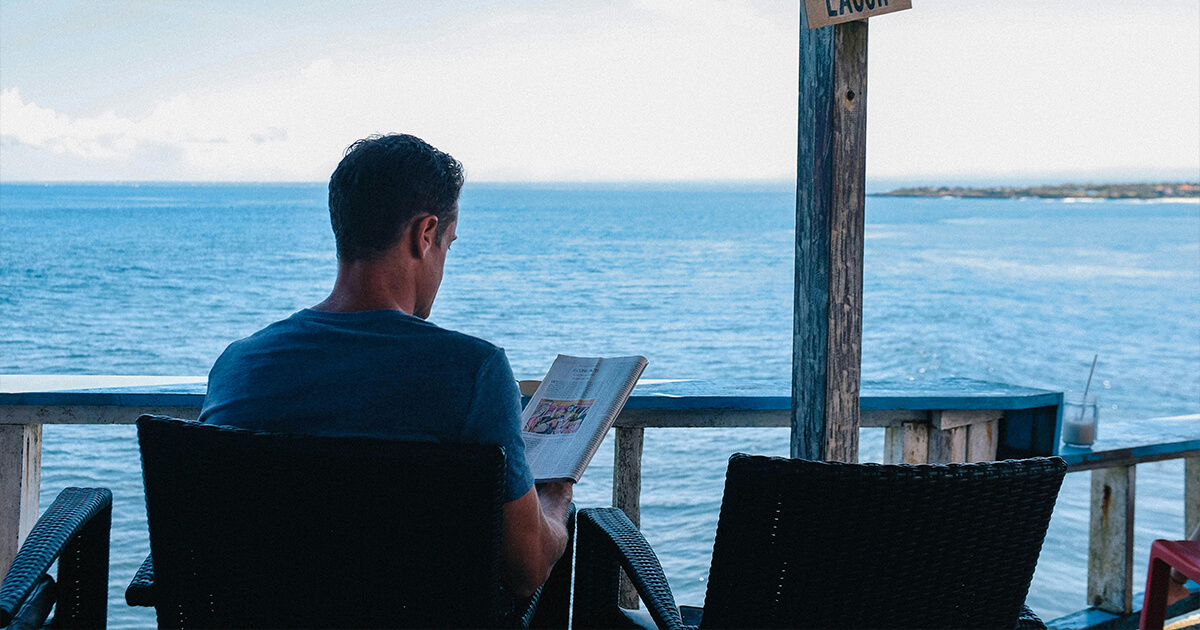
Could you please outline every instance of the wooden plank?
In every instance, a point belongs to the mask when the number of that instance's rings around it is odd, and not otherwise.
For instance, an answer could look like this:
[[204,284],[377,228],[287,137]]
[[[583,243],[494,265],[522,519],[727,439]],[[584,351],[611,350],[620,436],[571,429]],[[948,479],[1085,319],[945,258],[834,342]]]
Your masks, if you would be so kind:
[[1068,460],[1068,472],[1075,472],[1132,466],[1137,464],[1176,459],[1185,459],[1200,456],[1200,450],[1195,449],[1185,450],[1166,449],[1159,451],[1148,449],[1118,449],[1118,450],[1106,453],[1104,457],[1095,459],[1088,459],[1081,462],[1074,462],[1064,455],[1064,459]]
[[688,409],[673,411],[659,410],[623,409],[613,426],[620,427],[694,428],[743,427],[790,427],[790,410]]
[[20,546],[38,518],[41,469],[41,447],[42,429],[41,425],[0,424],[0,576],[7,572]]
[[[623,409],[614,426],[625,427],[702,428],[729,427],[789,427],[791,418],[790,409],[755,409],[750,401],[745,408]],[[147,414],[162,415],[192,420],[198,419],[200,407],[161,407],[82,405],[59,406],[39,405],[0,405],[3,422],[15,424],[133,424],[140,415]],[[904,421],[927,421],[928,412],[917,410],[862,411],[862,427],[898,426]]]
[[797,172],[797,214],[793,340],[792,421],[792,456],[813,459],[857,461],[858,451],[862,297],[862,272],[865,181],[867,22],[856,22],[810,31],[801,11]]
[[133,424],[140,415],[147,414],[161,415],[191,420],[198,419],[200,407],[161,407],[81,405],[55,406],[39,405],[0,406],[0,415],[5,423],[20,424]]
[[1185,526],[1184,537],[1188,536],[1200,526],[1200,456],[1185,458],[1184,504],[1185,508]]
[[[693,428],[746,427],[790,427],[791,413],[787,410],[749,409],[685,409],[671,410],[631,409],[625,408],[613,425],[619,427]],[[928,422],[929,412],[918,410],[863,410],[860,427],[874,428],[899,427],[905,422]]]
[[[613,505],[623,510],[635,526],[640,526],[641,465],[644,441],[644,429],[639,427],[620,427],[615,430],[615,437],[613,479]],[[620,605],[627,608],[637,608],[639,599],[636,590],[622,573],[619,595]]]
[[618,427],[615,432],[613,483],[613,505],[623,510],[635,526],[640,524],[641,464],[644,440],[644,429],[640,427]]
[[1004,414],[1002,410],[960,410],[948,409],[930,411],[930,422],[937,429],[944,430],[1002,419]]
[[921,464],[928,463],[929,447],[929,437],[930,429],[928,424],[915,422],[904,423],[901,429],[901,459],[894,463],[915,464]]
[[206,376],[157,376],[135,375],[52,375],[2,374],[0,378],[0,394],[43,392],[62,392],[119,388],[123,390],[136,389],[140,391],[156,391],[161,393],[179,391],[194,391],[202,397],[205,393]]
[[927,423],[929,419],[929,412],[921,410],[870,410],[862,409],[860,417],[860,427],[867,428],[901,427],[906,422],[916,422]]
[[968,433],[969,427],[963,426],[947,430],[939,430],[929,427],[928,463],[958,463],[967,461],[968,445]]
[[826,355],[828,344],[829,280],[829,237],[832,197],[832,114],[834,50],[833,28],[809,30],[806,16],[802,10],[799,38],[799,78],[795,274],[793,333],[792,415],[791,455],[796,458],[822,459],[825,453]]
[[831,215],[827,371],[825,458],[832,461],[857,462],[859,447],[860,410],[859,395],[861,366],[863,269],[865,219],[865,162],[866,150],[868,21],[834,25],[833,164],[832,174],[833,180]]
[[1120,614],[1131,613],[1133,604],[1133,549],[1136,466],[1092,470],[1088,566],[1087,600],[1090,605],[1105,611]]
[[809,28],[817,28],[855,20],[863,20],[893,12],[907,9],[911,9],[911,0],[856,0],[852,3],[848,0],[805,0],[805,13],[809,21]]
[[[205,394],[204,377],[0,375],[0,407],[21,405],[54,406],[175,407],[200,408]],[[1061,394],[1049,391],[955,377],[922,381],[862,381],[860,389],[860,408],[865,411],[901,409],[921,410],[936,409],[1024,409],[1055,404]],[[714,381],[667,379],[642,379],[625,407],[631,409],[724,408],[791,409],[790,381],[728,380]],[[1101,436],[1112,435],[1107,429]]]
[[890,464],[903,462],[903,454],[904,432],[902,425],[894,427],[888,427],[885,429],[884,450],[884,463]]
[[967,456],[966,461],[974,462],[991,461],[995,460],[998,446],[999,419],[967,426],[968,436]]
[[864,380],[861,385],[861,407],[865,409],[1024,409],[1059,405],[1062,393],[1046,390],[954,377],[917,381],[876,381]]
[[885,428],[884,453],[884,463],[893,464],[915,464],[928,463],[928,447],[929,425],[924,422],[905,422],[898,426]]

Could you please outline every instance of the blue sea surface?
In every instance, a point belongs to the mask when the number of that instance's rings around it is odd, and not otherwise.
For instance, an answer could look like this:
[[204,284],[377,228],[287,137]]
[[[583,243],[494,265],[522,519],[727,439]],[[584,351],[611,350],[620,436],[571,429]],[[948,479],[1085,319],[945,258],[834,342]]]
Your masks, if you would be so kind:
[[[864,286],[863,379],[917,380],[958,376],[1059,390],[1082,390],[1094,352],[1100,356],[1092,389],[1100,396],[1102,426],[1200,412],[1200,205],[1137,202],[1070,203],[1042,200],[909,199],[876,197],[867,200]],[[788,381],[790,377],[794,243],[794,192],[757,186],[576,186],[468,184],[462,196],[458,233],[431,321],[503,345],[519,378],[540,378],[556,355],[643,355],[651,362],[644,377]],[[322,184],[227,185],[217,184],[30,185],[0,184],[0,374],[203,375],[228,343],[324,298],[337,268]],[[645,433],[642,528],[659,554],[680,603],[701,605],[727,459],[733,451],[787,455],[786,429],[657,429]],[[152,626],[153,612],[125,606],[122,591],[148,550],[138,454],[132,426],[45,426],[42,508],[66,485],[107,486],[115,492],[109,624],[115,628]],[[1047,620],[1085,606],[1089,475],[1067,476],[1029,597],[1029,604]],[[1138,466],[1135,580],[1143,580],[1150,539],[1183,536],[1182,462],[1172,461]],[[580,506],[610,503],[612,451],[609,439],[575,492]],[[882,458],[881,430],[864,430],[863,460]]]

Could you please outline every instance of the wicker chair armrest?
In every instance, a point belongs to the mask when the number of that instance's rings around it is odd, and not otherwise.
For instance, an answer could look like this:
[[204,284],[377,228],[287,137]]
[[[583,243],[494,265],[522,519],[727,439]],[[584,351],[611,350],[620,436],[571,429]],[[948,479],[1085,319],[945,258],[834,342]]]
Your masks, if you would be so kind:
[[147,607],[154,606],[156,602],[154,586],[154,570],[153,559],[151,555],[147,555],[126,590],[125,597],[128,606],[143,606]]
[[1047,626],[1028,606],[1023,606],[1017,622],[1017,628],[1020,630],[1046,630]]
[[43,630],[47,625],[47,620],[55,603],[56,585],[53,579],[48,574],[43,574],[22,605],[15,613],[9,625],[5,626],[3,630]]
[[104,627],[106,613],[109,539],[111,524],[112,493],[106,488],[65,488],[38,520],[19,550],[0,587],[0,627],[8,625],[36,588],[53,562],[61,557],[57,590],[58,610],[55,624],[66,627],[87,626]]
[[617,600],[620,569],[624,570],[635,587],[651,618],[658,628],[680,629],[685,627],[658,559],[642,534],[619,508],[590,508],[580,511],[578,518],[576,588],[574,621],[576,627],[641,627],[632,616],[622,611]]

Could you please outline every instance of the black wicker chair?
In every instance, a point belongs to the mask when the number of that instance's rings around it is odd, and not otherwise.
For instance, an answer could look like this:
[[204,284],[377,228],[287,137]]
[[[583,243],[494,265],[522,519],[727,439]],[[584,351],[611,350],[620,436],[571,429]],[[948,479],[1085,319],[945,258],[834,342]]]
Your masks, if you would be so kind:
[[[655,554],[624,513],[615,508],[581,510],[578,521],[574,628],[660,627],[743,628],[988,628],[1045,627],[1024,602],[1066,466],[1059,457],[982,463],[913,466],[829,463],[735,454],[730,460],[703,610],[677,607]],[[619,573],[625,570],[645,604],[646,612],[625,610],[617,604]]]
[[[108,579],[109,539],[111,523],[112,493],[106,488],[66,488],[38,520],[19,550],[0,587],[0,628],[42,628],[54,609],[53,628],[104,628],[106,624]],[[57,558],[58,562],[57,579],[50,577],[47,572]]]
[[384,439],[287,435],[256,432],[143,415],[137,422],[146,495],[151,553],[126,591],[127,604],[155,607],[160,628],[435,627],[567,626],[571,556],[562,559],[546,585],[530,600],[516,600],[500,586],[501,524],[505,482],[503,448],[496,446],[420,443]]

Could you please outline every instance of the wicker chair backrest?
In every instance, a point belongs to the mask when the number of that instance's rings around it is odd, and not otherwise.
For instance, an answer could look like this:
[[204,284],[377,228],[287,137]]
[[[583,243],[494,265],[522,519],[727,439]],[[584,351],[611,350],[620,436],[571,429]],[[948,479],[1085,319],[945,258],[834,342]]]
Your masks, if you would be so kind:
[[1021,612],[1066,466],[1059,457],[983,463],[909,466],[817,462],[736,454],[730,459],[701,626],[716,628],[1013,628]]
[[479,627],[501,625],[511,603],[500,588],[500,545],[505,453],[497,446],[417,443],[383,439],[284,435],[255,432],[145,415],[138,424],[160,627]]

